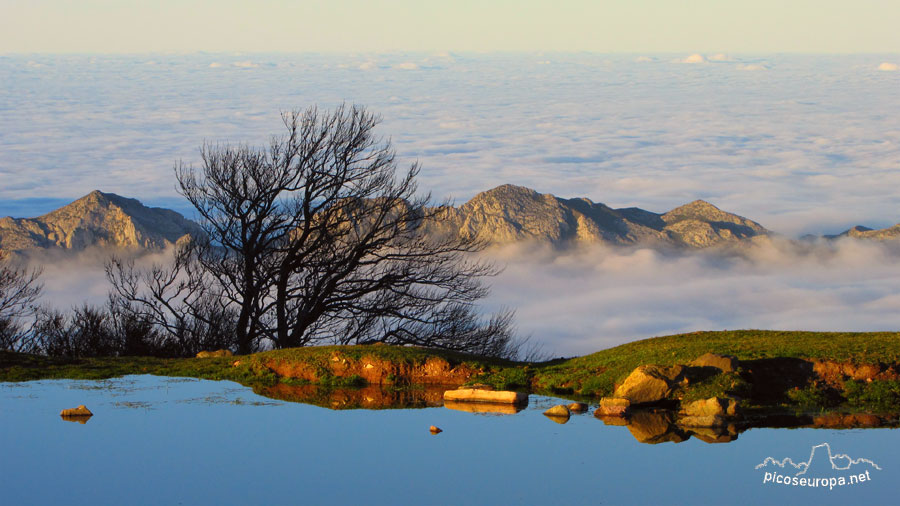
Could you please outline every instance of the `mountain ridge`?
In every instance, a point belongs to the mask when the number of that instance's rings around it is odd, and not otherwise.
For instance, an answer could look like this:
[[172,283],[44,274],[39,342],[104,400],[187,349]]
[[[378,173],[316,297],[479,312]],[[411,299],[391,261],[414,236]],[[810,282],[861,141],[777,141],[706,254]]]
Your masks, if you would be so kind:
[[[448,233],[480,238],[493,245],[532,241],[560,247],[583,244],[688,249],[738,247],[771,237],[775,234],[753,220],[723,210],[705,200],[696,200],[663,213],[657,213],[636,207],[614,208],[587,198],[562,198],[517,185],[505,184],[479,193],[462,205],[439,208],[439,218],[422,224],[426,233],[444,234]],[[200,226],[171,209],[145,206],[138,200],[96,190],[67,205],[35,218],[0,218],[0,251],[14,252],[40,249],[81,250],[94,246],[142,250],[158,250],[173,244],[186,235],[200,233]],[[900,239],[900,224],[891,227],[878,230],[857,226],[837,235],[823,236],[826,240],[847,237],[877,240]]]
[[21,251],[35,249],[50,249],[81,250],[94,246],[130,249],[161,249],[175,243],[182,237],[199,231],[198,225],[172,210],[145,206],[138,200],[96,190],[67,205],[36,218],[0,218],[0,251]]

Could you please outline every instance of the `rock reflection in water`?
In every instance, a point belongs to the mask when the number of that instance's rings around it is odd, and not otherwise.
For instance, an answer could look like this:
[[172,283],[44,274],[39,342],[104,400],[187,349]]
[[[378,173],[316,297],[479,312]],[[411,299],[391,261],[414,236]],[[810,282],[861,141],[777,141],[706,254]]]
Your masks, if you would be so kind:
[[406,388],[384,388],[378,385],[371,385],[360,388],[331,388],[315,385],[293,385],[279,383],[275,385],[254,387],[254,392],[265,397],[291,402],[310,404],[337,410],[348,409],[398,409],[438,407],[443,404],[442,396],[446,387],[429,385]]
[[707,443],[726,443],[736,440],[740,433],[751,428],[811,428],[834,429],[870,428],[895,427],[900,426],[900,415],[879,415],[864,413],[832,413],[811,415],[801,414],[777,414],[755,417],[742,423],[711,427],[688,427],[679,425],[678,420],[674,413],[668,410],[642,410],[625,417],[595,415],[609,426],[625,426],[636,440],[642,443],[653,444],[668,442],[680,443],[693,437]]
[[446,400],[443,404],[446,408],[470,413],[483,414],[495,414],[510,415],[518,413],[527,407],[527,404],[507,404],[479,402],[465,402]]
[[75,422],[81,424],[86,424],[92,417],[92,415],[60,415],[60,418],[65,421],[71,422]]
[[626,418],[620,417],[598,416],[606,425],[626,426],[634,438],[641,443],[654,444],[669,442],[680,443],[694,437],[708,443],[720,443],[734,441],[738,436],[738,429],[733,425],[718,427],[684,427],[677,425],[674,412],[665,410],[657,411],[638,411]]

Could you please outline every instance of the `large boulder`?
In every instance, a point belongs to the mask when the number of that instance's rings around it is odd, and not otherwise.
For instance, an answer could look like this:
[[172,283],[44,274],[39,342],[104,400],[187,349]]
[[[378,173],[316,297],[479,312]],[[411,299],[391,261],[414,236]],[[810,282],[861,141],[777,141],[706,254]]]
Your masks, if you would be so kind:
[[724,372],[734,372],[738,367],[739,363],[736,357],[725,355],[720,355],[711,353],[707,353],[692,361],[689,365],[695,367],[712,367],[720,370]]
[[683,366],[677,365],[669,367],[665,367],[654,365],[644,365],[636,368],[616,389],[614,395],[615,397],[628,399],[632,404],[646,404],[658,402],[665,399],[671,391],[672,385],[683,372]]

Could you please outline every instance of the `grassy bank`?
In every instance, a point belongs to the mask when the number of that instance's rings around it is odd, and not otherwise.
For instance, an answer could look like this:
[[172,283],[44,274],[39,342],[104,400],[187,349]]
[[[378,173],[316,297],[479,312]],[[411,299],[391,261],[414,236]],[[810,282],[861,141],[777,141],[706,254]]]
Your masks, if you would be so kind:
[[[716,375],[693,385],[683,393],[687,399],[734,393],[749,395],[754,380],[759,391],[759,372],[783,377],[783,381],[769,381],[762,386],[771,391],[767,401],[806,407],[825,407],[843,403],[889,407],[900,401],[900,382],[896,376],[900,362],[900,333],[842,333],[744,330],[734,331],[701,332],[653,338],[630,343],[580,357],[540,363],[516,363],[445,351],[408,347],[378,346],[326,346],[271,351],[248,356],[195,359],[166,359],[131,357],[67,360],[0,352],[0,381],[23,381],[39,379],[100,379],[132,374],[144,374],[235,381],[248,386],[273,385],[281,383],[352,387],[376,384],[398,386],[421,383],[438,384],[487,383],[496,387],[571,397],[606,397],[635,367],[648,364],[669,365],[686,364],[706,352],[737,357],[742,367],[734,373]],[[839,364],[874,364],[880,375],[873,380],[841,374]],[[813,373],[812,361],[836,363],[838,372],[822,380]]]

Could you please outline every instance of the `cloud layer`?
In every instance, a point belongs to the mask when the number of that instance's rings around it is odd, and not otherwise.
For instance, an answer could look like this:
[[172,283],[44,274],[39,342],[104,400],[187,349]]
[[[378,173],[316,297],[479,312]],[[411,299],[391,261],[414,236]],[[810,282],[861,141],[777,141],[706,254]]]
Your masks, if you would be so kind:
[[[900,246],[846,239],[838,242],[801,245],[783,242],[761,245],[738,257],[705,252],[671,256],[647,249],[616,249],[593,247],[564,252],[522,245],[490,250],[486,256],[506,268],[500,275],[487,281],[494,288],[483,306],[486,313],[505,307],[516,309],[519,330],[554,356],[582,355],[637,339],[698,330],[763,329],[842,331],[900,330]],[[102,270],[103,254],[88,251],[75,258],[49,257],[38,259],[44,266],[44,302],[63,309],[87,303],[104,304],[109,287]],[[165,252],[140,259],[140,266],[167,260]]]
[[493,307],[506,306],[516,308],[520,330],[557,356],[584,354],[642,338],[699,330],[764,329],[842,331],[893,330],[900,328],[900,252],[885,245],[848,240],[831,245],[823,244],[801,248],[778,243],[757,248],[747,256],[731,257],[703,253],[669,256],[647,249],[616,250],[597,247],[561,254],[527,248],[509,248],[495,253],[495,257],[507,264],[506,270],[493,281],[494,290],[490,300]]

